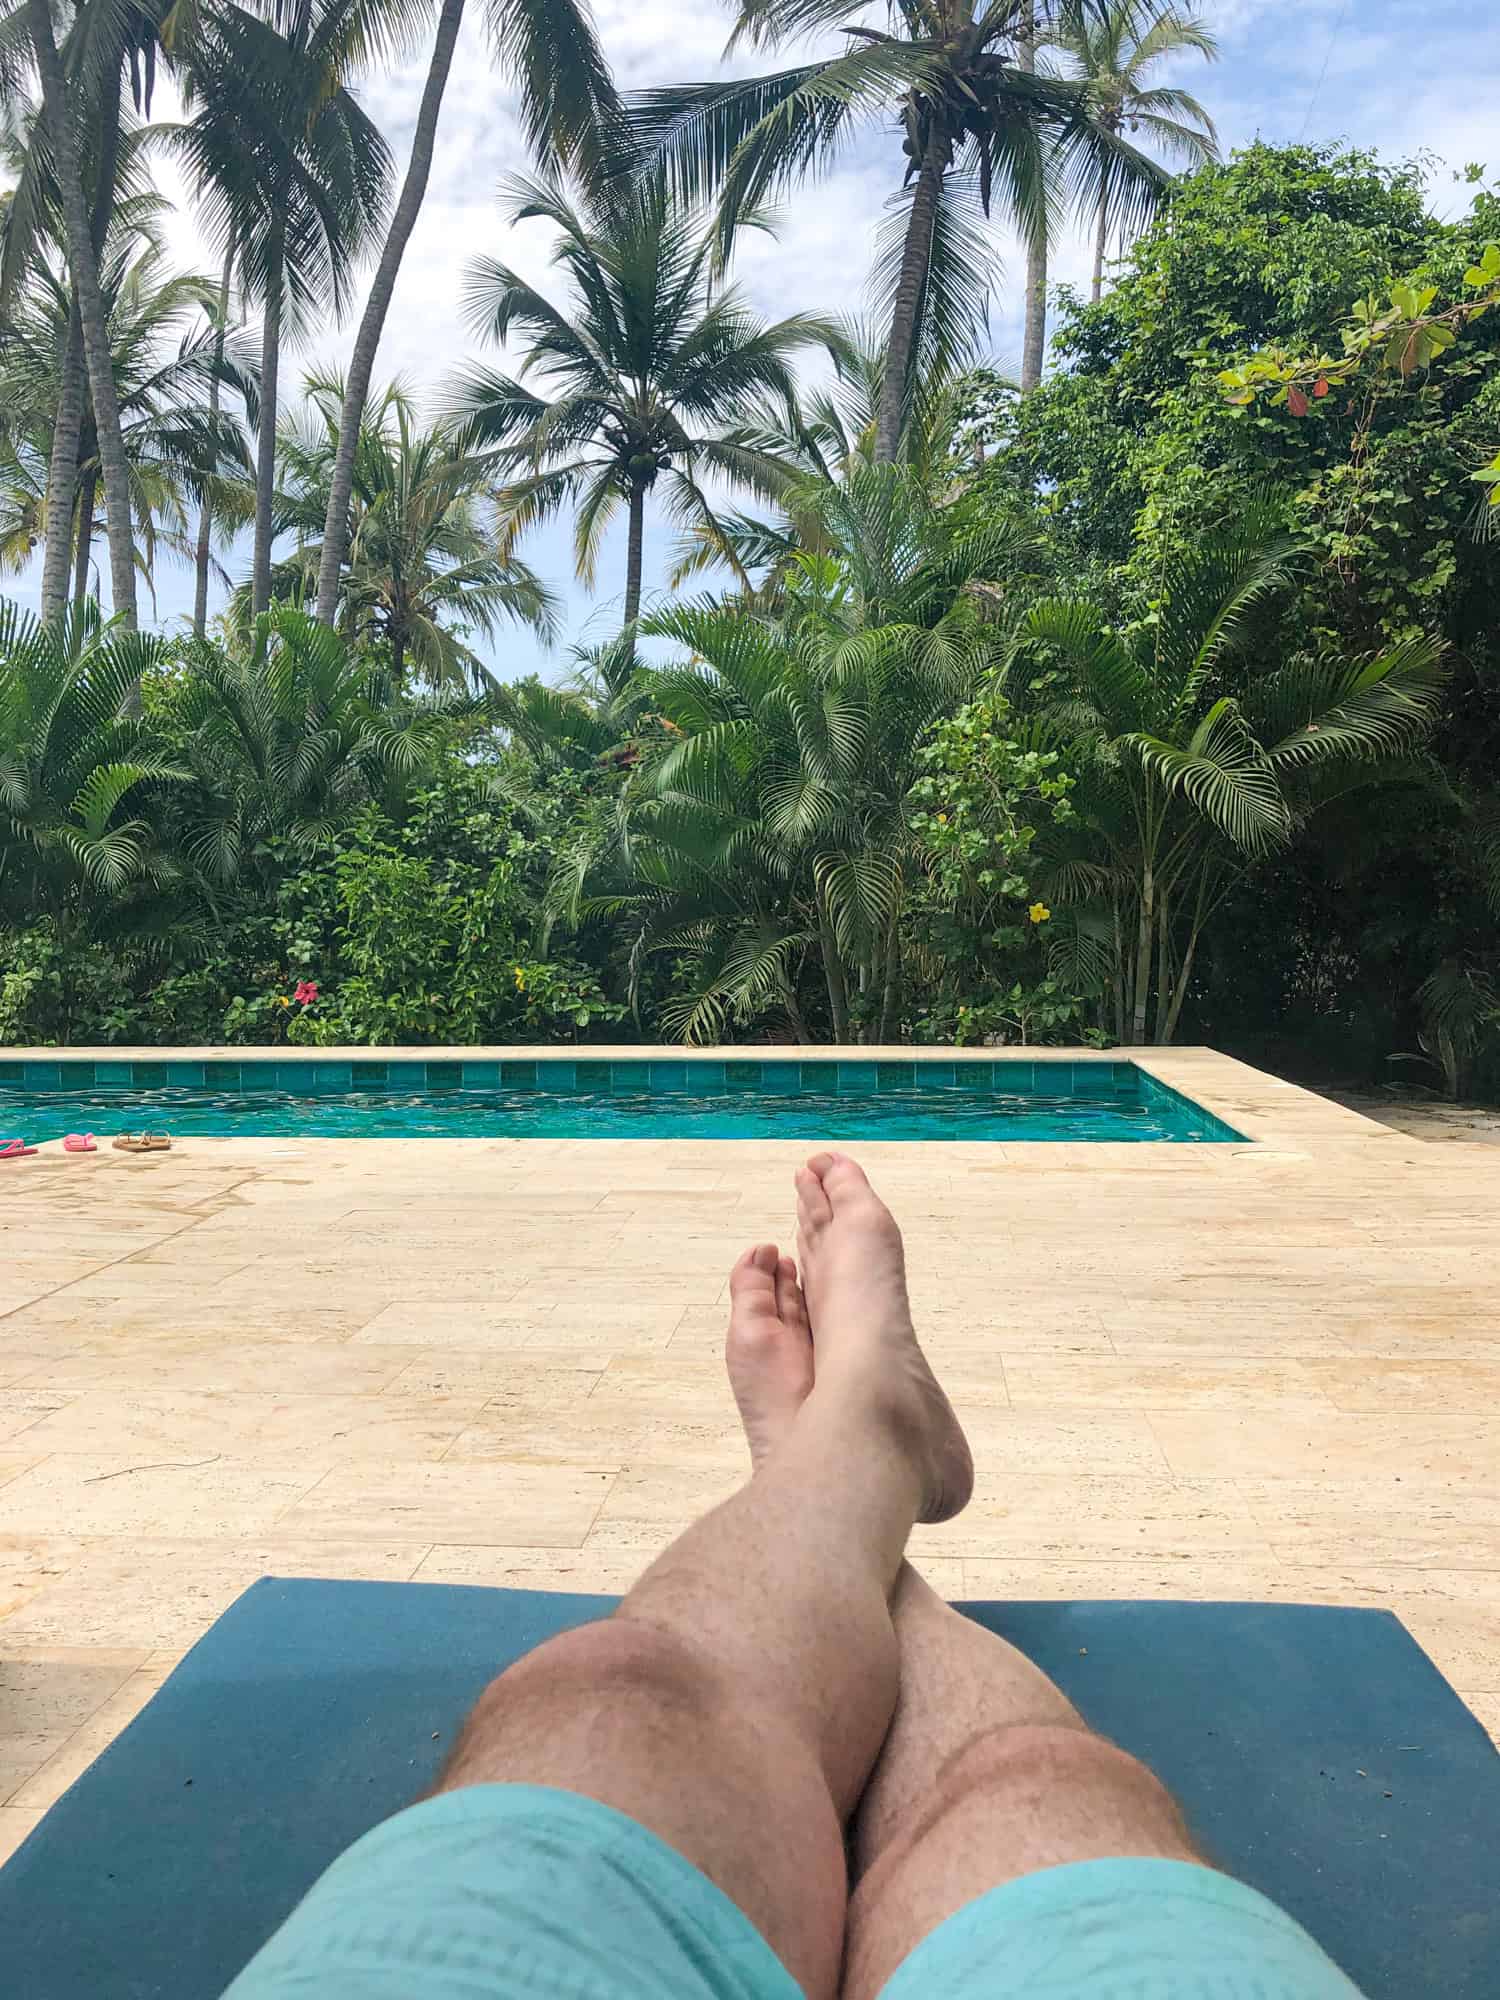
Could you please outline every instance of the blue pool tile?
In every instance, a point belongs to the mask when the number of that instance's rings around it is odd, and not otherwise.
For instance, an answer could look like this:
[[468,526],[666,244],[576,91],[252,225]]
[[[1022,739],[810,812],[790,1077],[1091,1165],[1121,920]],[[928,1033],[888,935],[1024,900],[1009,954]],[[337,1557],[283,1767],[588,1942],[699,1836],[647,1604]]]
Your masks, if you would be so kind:
[[1129,1087],[1128,1075],[1122,1074],[1126,1066],[1101,1060],[1097,1062],[1078,1062],[1071,1065],[1072,1073],[1071,1095],[1096,1098],[1118,1096]]
[[460,1089],[463,1082],[463,1066],[461,1062],[428,1061],[425,1066],[426,1074],[426,1087],[434,1092]]
[[598,1060],[582,1060],[573,1064],[575,1089],[580,1092],[598,1094],[607,1094],[612,1090],[613,1068],[611,1062]]
[[888,1061],[877,1063],[878,1088],[883,1091],[890,1090],[909,1090],[914,1087],[916,1066],[911,1062]]
[[384,1062],[360,1061],[351,1064],[351,1087],[354,1091],[383,1090],[388,1087],[388,1065]]
[[688,1064],[690,1075],[689,1088],[696,1094],[707,1096],[722,1096],[726,1093],[725,1063],[710,1060]]
[[315,1078],[318,1089],[346,1092],[352,1088],[352,1065],[347,1062],[320,1062],[315,1065]]
[[800,1094],[802,1087],[802,1066],[799,1062],[771,1061],[756,1065],[759,1072],[759,1089],[767,1095],[791,1095]]
[[576,1064],[571,1061],[543,1061],[536,1065],[537,1086],[545,1092],[572,1094],[576,1088]]
[[990,1093],[994,1086],[994,1072],[996,1067],[992,1062],[980,1061],[955,1062],[954,1067],[955,1084],[958,1089],[971,1093]]
[[94,1066],[94,1082],[96,1088],[130,1088],[134,1081],[133,1065],[128,1062],[96,1062]]
[[951,1089],[955,1087],[955,1063],[940,1061],[926,1061],[914,1066],[916,1082],[919,1088],[938,1089]]
[[[19,1061],[0,1061],[0,1086],[23,1088],[25,1081],[25,1064]],[[128,1070],[128,1065],[124,1066]]]
[[837,1076],[836,1088],[840,1094],[872,1094],[878,1089],[878,1065],[872,1061],[841,1061],[835,1065]]
[[464,1061],[462,1065],[462,1080],[464,1089],[498,1089],[500,1085],[500,1065],[498,1061]]
[[204,1086],[215,1091],[237,1094],[241,1088],[242,1065],[238,1062],[210,1061],[203,1064]]
[[132,1065],[132,1077],[133,1087],[139,1090],[153,1090],[167,1087],[169,1081],[167,1064],[163,1062],[137,1062]]
[[834,1093],[838,1090],[838,1075],[840,1064],[836,1061],[809,1061],[799,1063],[801,1091],[805,1093],[819,1094]]
[[305,1063],[279,1063],[266,1066],[269,1072],[266,1086],[286,1094],[302,1097],[315,1093],[315,1071],[313,1066]]
[[1025,1060],[996,1060],[991,1066],[992,1088],[995,1092],[1003,1094],[1031,1092],[1035,1087],[1035,1063]]
[[753,1092],[760,1089],[763,1065],[750,1061],[729,1061],[723,1066],[726,1092]]
[[93,1089],[96,1079],[96,1065],[91,1061],[71,1061],[58,1065],[61,1071],[63,1088],[69,1092]]
[[62,1086],[61,1067],[60,1063],[28,1062],[23,1065],[23,1084],[26,1089],[34,1091],[48,1091],[59,1090]]
[[405,1091],[421,1091],[427,1088],[427,1065],[423,1062],[392,1062],[387,1065],[387,1079],[390,1088]]
[[1040,1060],[1035,1063],[1033,1089],[1042,1094],[1052,1096],[1072,1095],[1074,1066],[1071,1062]]
[[689,1066],[686,1062],[652,1061],[649,1065],[649,1088],[652,1093],[681,1093],[689,1091],[693,1087],[689,1078]]
[[170,1061],[165,1065],[168,1084],[178,1088],[200,1089],[204,1087],[204,1066],[203,1062]]

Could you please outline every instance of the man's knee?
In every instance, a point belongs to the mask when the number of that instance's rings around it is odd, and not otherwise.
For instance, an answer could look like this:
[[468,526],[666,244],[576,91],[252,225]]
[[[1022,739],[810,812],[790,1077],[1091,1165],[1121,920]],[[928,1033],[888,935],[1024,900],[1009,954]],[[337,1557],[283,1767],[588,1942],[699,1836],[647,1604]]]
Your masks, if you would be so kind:
[[710,1713],[720,1698],[711,1664],[697,1648],[679,1636],[633,1619],[615,1617],[557,1636],[521,1659],[490,1683],[473,1708],[464,1734],[485,1733],[529,1719],[534,1725],[546,1711],[573,1716],[637,1707],[684,1721]]
[[1090,1832],[1099,1844],[1123,1852],[1192,1853],[1191,1843],[1179,1809],[1164,1785],[1136,1758],[1081,1724],[1054,1722],[1000,1726],[982,1732],[950,1757],[939,1770],[930,1799],[912,1833],[911,1845],[958,1819],[995,1812],[1012,1824],[1029,1819]]

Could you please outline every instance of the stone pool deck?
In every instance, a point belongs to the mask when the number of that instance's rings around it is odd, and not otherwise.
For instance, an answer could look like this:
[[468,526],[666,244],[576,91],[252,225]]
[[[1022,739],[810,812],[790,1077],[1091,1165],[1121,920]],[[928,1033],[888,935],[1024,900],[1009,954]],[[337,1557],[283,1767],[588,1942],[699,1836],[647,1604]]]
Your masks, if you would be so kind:
[[[232,1598],[263,1572],[590,1589],[620,1589],[689,1519],[735,1486],[746,1466],[719,1356],[727,1266],[746,1242],[789,1235],[788,1172],[806,1148],[782,1142],[191,1140],[162,1156],[45,1154],[0,1167],[0,1847],[8,1853]],[[918,1327],[970,1431],[980,1472],[974,1503],[956,1523],[919,1532],[915,1554],[949,1595],[1288,1599],[1393,1608],[1492,1731],[1500,1714],[1500,1151],[1476,1144],[1429,1145],[1203,1049],[1142,1055],[1150,1069],[1247,1133],[1247,1146],[860,1144],[857,1150],[906,1228]]]

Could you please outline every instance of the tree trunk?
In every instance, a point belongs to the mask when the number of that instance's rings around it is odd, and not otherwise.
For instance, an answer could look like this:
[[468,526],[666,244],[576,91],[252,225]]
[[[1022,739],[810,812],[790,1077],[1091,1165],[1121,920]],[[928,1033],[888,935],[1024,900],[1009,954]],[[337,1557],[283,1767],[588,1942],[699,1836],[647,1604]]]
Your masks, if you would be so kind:
[[1164,1030],[1160,1038],[1164,1045],[1169,1045],[1173,1042],[1186,996],[1200,932],[1196,924],[1187,943],[1173,992]]
[[926,289],[939,200],[952,146],[940,123],[935,120],[918,175],[904,241],[902,262],[887,345],[876,429],[875,462],[880,465],[894,464],[899,452],[908,379],[920,305]]
[[1100,302],[1102,295],[1103,276],[1107,245],[1107,226],[1108,220],[1107,197],[1101,195],[1097,221],[1092,287],[1092,302],[1096,304]]
[[267,609],[270,601],[271,559],[273,535],[279,342],[283,297],[284,223],[277,221],[267,245],[267,288],[263,308],[263,318],[251,608],[255,615]]
[[317,589],[316,618],[326,625],[334,622],[342,568],[348,551],[349,517],[356,450],[373,367],[401,263],[424,198],[432,161],[439,115],[466,0],[443,0],[405,179],[373,279],[350,359],[322,542]]
[[63,357],[46,488],[45,534],[41,591],[41,616],[48,622],[60,615],[66,604],[79,450],[84,406],[86,377],[81,324],[75,292]]
[[[212,515],[212,498],[206,489],[201,507],[195,561],[196,569],[193,636],[199,640],[205,638],[211,549]],[[235,253],[232,242],[225,258],[218,304],[218,320],[214,348],[214,373],[209,386],[208,411],[211,426],[216,423],[220,408],[221,391],[220,372],[222,368]]]
[[887,939],[881,1007],[877,1036],[880,1045],[890,1045],[899,1007],[901,964],[899,918],[893,914]]
[[1131,1045],[1143,1045],[1148,1010],[1152,959],[1154,902],[1154,881],[1151,863],[1147,861],[1144,866],[1140,889],[1140,903],[1131,1028]]
[[644,510],[645,489],[634,481],[630,487],[627,564],[624,623],[627,628],[634,626],[639,617],[642,583]]
[[130,487],[90,215],[83,182],[77,130],[72,119],[65,80],[53,33],[49,0],[26,0],[27,20],[37,61],[45,115],[53,146],[55,172],[62,201],[69,267],[80,315],[83,348],[99,446],[109,542],[113,609],[130,631],[137,627],[135,569]]
[[84,476],[78,499],[78,523],[73,585],[73,602],[81,609],[88,595],[91,546],[93,535],[97,474],[92,470]]
[[821,890],[816,893],[819,934],[835,1044],[844,1045],[848,1038],[848,1009],[846,985],[835,933]]
[[[1048,245],[1044,234],[1028,246],[1021,384],[1022,393],[1028,393],[1037,387],[1041,378],[1046,348]],[[1017,49],[1017,67],[1028,73],[1036,70],[1036,10],[1034,4],[1029,6],[1022,24],[1022,38]]]

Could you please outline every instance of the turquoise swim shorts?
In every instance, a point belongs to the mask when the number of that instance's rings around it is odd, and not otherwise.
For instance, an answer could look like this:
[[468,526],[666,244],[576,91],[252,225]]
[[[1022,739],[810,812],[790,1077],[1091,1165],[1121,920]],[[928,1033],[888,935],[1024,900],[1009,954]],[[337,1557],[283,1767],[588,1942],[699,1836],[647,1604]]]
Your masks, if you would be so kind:
[[[629,1818],[579,1794],[522,1785],[480,1785],[427,1799],[374,1828],[337,1860],[231,1987],[224,2000],[705,2000],[801,2000],[801,1990],[747,1917],[683,1856]],[[1301,1928],[1259,1893],[1211,1870],[1175,1861],[1101,1860],[1057,1867],[1004,1884],[958,1912],[917,1947],[884,1989],[884,2000],[1358,2000],[1357,1991]]]

